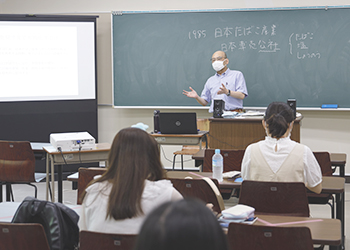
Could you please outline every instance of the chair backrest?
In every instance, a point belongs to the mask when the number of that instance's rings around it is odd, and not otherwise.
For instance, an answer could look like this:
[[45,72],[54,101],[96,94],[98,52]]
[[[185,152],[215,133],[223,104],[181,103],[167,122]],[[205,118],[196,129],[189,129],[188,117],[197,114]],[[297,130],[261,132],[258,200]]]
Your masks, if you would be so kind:
[[89,168],[79,168],[78,173],[79,171],[78,183],[78,187],[77,204],[82,204],[82,195],[85,190],[85,189],[89,183],[93,180],[94,176],[99,175],[101,175],[106,172],[107,169],[105,168],[98,168],[93,167]]
[[32,223],[0,223],[0,249],[13,250],[27,250],[31,249],[50,250],[44,230],[42,224]]
[[333,173],[332,165],[331,163],[330,156],[329,152],[313,152],[313,153],[319,164],[321,168],[322,174],[324,176],[331,176]]
[[186,179],[170,178],[173,185],[184,197],[194,197],[199,199],[206,203],[213,203],[213,210],[218,213],[225,209],[223,199],[218,188],[219,186],[217,179],[202,178],[204,179]]
[[263,250],[267,249],[272,250],[297,250],[313,250],[313,244],[310,229],[306,227],[278,227],[254,225],[250,225],[239,223],[230,223],[229,226],[227,236],[230,249],[235,250]]
[[298,182],[267,182],[246,180],[242,182],[239,198],[239,204],[244,204],[255,208],[255,214],[274,214],[296,216],[309,217],[309,208],[305,185],[304,183]]
[[26,141],[0,141],[0,181],[7,182],[21,182],[26,183],[31,182],[35,182],[34,171],[35,173],[35,159],[34,154],[31,147],[30,142]]
[[[233,171],[241,171],[241,165],[245,150],[241,149],[241,150],[226,149],[222,149],[221,152],[222,155],[224,160],[224,172]],[[203,165],[203,172],[211,172],[212,170],[212,157],[215,153],[215,149],[206,149],[205,151]]]
[[95,249],[104,250],[114,250],[112,249],[121,250],[132,250],[134,246],[136,241],[137,235],[117,234],[111,234],[95,232],[87,231],[80,231],[80,250],[97,250]]

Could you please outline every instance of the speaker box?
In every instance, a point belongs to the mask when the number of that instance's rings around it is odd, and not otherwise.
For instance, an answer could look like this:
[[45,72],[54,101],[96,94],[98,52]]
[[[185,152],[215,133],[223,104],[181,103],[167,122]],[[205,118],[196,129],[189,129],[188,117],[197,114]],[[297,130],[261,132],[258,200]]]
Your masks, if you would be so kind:
[[296,99],[288,99],[287,102],[288,105],[290,106],[294,113],[294,120],[296,117]]
[[213,115],[214,118],[221,118],[225,107],[225,102],[222,100],[214,100]]
[[159,115],[160,111],[158,110],[154,110],[154,133],[156,133],[160,132],[159,119]]

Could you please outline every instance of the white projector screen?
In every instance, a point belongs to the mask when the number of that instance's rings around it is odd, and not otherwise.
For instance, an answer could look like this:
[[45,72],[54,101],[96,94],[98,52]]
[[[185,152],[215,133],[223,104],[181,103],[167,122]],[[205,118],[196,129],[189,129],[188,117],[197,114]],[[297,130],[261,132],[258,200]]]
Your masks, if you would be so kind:
[[39,22],[35,21],[0,21],[0,102],[31,101],[70,100],[92,99],[96,99],[95,52],[95,23],[91,22],[43,21]]

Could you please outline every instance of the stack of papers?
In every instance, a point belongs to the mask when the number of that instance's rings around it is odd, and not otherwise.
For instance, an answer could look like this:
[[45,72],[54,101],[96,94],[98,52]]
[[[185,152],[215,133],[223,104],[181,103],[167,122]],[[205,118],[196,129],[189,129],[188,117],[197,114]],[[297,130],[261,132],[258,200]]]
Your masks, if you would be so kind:
[[222,215],[219,219],[219,223],[224,227],[228,227],[228,224],[232,222],[239,223],[246,223],[250,224],[254,223],[257,218],[254,214],[255,210],[254,208],[246,205],[240,204],[237,205],[232,207],[228,209],[226,209],[222,211]]
[[228,179],[232,181],[233,180],[235,182],[241,182],[244,180],[241,177],[241,172],[239,171],[231,171],[223,173],[223,177],[224,179]]
[[226,179],[233,179],[240,178],[241,176],[241,172],[239,171],[231,171],[223,173],[223,178]]
[[250,110],[244,113],[240,113],[240,116],[243,117],[262,117],[266,114],[264,112],[258,111]]
[[233,118],[237,116],[238,116],[239,113],[234,111],[224,111],[222,115],[223,118]]

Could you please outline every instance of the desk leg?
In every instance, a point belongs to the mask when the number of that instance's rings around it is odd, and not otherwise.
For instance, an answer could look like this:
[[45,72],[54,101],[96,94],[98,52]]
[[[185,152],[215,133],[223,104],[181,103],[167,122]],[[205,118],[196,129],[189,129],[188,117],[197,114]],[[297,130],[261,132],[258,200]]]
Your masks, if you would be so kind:
[[46,155],[46,198],[47,202],[49,198],[48,199],[49,193],[48,195],[49,191],[49,171],[50,165],[49,167],[50,160],[49,162],[49,157],[50,156]]
[[63,199],[63,193],[62,172],[63,172],[62,169],[62,165],[58,165],[57,167],[58,179],[58,202],[62,203]]
[[337,194],[336,195],[336,218],[340,220],[341,222],[341,230],[342,242],[341,249],[345,249],[345,244],[344,246],[345,240],[345,208],[344,210],[345,203],[345,199],[344,201],[345,195],[345,190],[343,193]]
[[342,220],[343,218],[342,223],[342,249],[345,249],[345,234],[346,236],[345,231],[345,188],[344,191],[341,195],[342,203],[341,202],[342,206]]
[[341,177],[345,177],[345,165],[341,165],[343,166],[340,166],[340,175]]
[[55,176],[54,163],[53,158],[50,154],[51,168],[51,181],[52,197],[52,202],[55,202],[55,187],[54,180]]
[[11,191],[10,193],[11,188],[11,184],[6,184],[6,201],[10,202],[11,200]]

